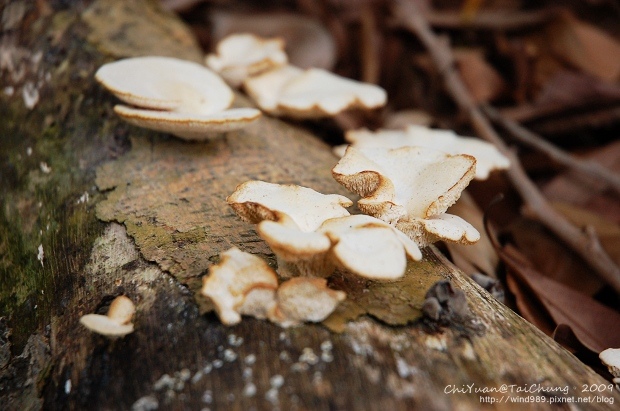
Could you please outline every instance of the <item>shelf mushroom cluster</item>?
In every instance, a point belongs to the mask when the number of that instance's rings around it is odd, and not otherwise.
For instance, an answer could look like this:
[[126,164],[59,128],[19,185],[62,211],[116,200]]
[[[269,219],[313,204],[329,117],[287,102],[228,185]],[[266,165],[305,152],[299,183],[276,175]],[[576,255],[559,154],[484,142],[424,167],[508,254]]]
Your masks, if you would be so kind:
[[106,64],[99,68],[95,75],[97,81],[128,105],[119,104],[114,107],[114,112],[126,121],[137,126],[172,134],[187,140],[205,140],[221,133],[241,128],[258,119],[262,115],[259,110],[252,108],[230,108],[233,102],[234,94],[231,88],[215,73],[206,67],[196,63],[168,57],[149,56],[123,59]]
[[285,44],[281,39],[265,39],[249,34],[232,34],[219,42],[215,53],[208,55],[206,59],[207,66],[219,73],[232,85],[236,87],[241,86],[262,110],[273,115],[305,119],[333,116],[342,111],[356,108],[369,110],[384,106],[387,100],[387,93],[381,87],[348,79],[319,68],[302,69],[289,64],[284,50]]

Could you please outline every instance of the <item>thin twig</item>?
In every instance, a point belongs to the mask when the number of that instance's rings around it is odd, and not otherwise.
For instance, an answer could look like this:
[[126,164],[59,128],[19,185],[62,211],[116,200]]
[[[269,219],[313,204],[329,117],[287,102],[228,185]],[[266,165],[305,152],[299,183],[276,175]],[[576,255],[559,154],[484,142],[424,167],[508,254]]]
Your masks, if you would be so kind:
[[460,108],[468,115],[473,126],[482,138],[494,144],[504,155],[508,156],[511,162],[511,166],[506,173],[515,188],[519,193],[524,203],[537,218],[541,222],[552,231],[590,264],[594,271],[618,292],[620,292],[620,269],[604,250],[596,237],[585,233],[573,225],[551,207],[534,183],[529,179],[518,158],[506,145],[479,108],[474,102],[459,75],[454,65],[454,59],[449,45],[439,39],[433,32],[428,23],[412,1],[395,0],[396,11],[395,15],[399,18],[405,28],[413,32],[427,49],[439,71],[444,79],[446,88]]
[[582,160],[575,157],[564,151],[517,123],[501,115],[497,110],[490,106],[484,106],[482,111],[493,121],[498,123],[508,131],[520,142],[544,153],[551,159],[559,163],[595,178],[602,180],[611,188],[615,191],[620,194],[620,175],[617,174],[595,162],[588,160]]
[[474,14],[471,18],[464,18],[461,12],[437,11],[431,11],[423,12],[429,24],[435,27],[450,29],[469,29],[492,30],[518,30],[542,24],[549,21],[556,13],[556,9],[543,9],[532,12],[515,12],[479,11]]

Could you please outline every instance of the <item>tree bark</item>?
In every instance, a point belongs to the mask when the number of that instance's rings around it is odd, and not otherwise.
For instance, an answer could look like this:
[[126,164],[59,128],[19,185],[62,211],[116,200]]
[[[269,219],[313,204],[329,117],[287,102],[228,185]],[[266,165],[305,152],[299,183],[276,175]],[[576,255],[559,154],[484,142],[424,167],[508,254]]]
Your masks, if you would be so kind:
[[[224,201],[239,183],[252,179],[305,185],[324,193],[347,194],[330,176],[335,160],[327,146],[301,128],[265,116],[256,126],[198,145],[124,124],[111,113],[115,99],[97,85],[92,76],[101,64],[122,57],[150,54],[169,55],[200,62],[201,54],[187,29],[172,16],[159,11],[153,2],[111,0],[60,8],[63,2],[17,1],[3,7],[0,125],[0,185],[2,192],[0,220],[0,401],[6,409],[217,409],[487,409],[514,409],[511,400],[530,401],[525,408],[558,409],[549,401],[567,398],[576,409],[609,409],[620,397],[603,378],[465,277],[434,248],[427,248],[423,262],[409,265],[405,286],[364,282],[338,272],[330,283],[347,291],[350,297],[336,322],[283,329],[264,321],[246,319],[233,328],[223,326],[194,292],[220,253],[233,245],[260,255],[275,265],[274,257],[249,224],[239,221]],[[418,318],[422,297],[433,280],[448,278],[466,294],[473,318],[440,326]],[[113,297],[124,293],[136,303],[135,332],[114,342],[88,332],[77,323],[81,315],[104,310]],[[608,401],[584,405],[575,401],[597,397]],[[593,385],[602,392],[586,392]]]

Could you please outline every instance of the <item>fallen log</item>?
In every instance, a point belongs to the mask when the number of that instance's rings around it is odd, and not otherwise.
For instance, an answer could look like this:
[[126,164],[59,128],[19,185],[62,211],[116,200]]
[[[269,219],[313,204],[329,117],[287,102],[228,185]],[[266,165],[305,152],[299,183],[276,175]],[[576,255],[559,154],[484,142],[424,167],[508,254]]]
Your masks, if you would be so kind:
[[[250,225],[239,220],[224,202],[236,185],[250,179],[305,185],[323,193],[347,194],[331,177],[330,170],[336,161],[327,145],[302,129],[267,116],[243,131],[229,133],[208,143],[190,143],[124,124],[111,112],[115,100],[95,83],[92,75],[101,64],[121,57],[154,54],[201,61],[201,54],[187,29],[173,16],[158,10],[153,2],[109,0],[62,7],[62,2],[16,2],[4,7],[2,42],[5,49],[0,110],[0,178],[2,210],[0,217],[0,313],[0,402],[8,409],[315,409],[514,409],[514,404],[539,409],[571,408],[609,410],[620,397],[609,383],[467,278],[432,247],[425,250],[423,262],[410,264],[404,281],[383,284],[355,279],[341,271],[330,279],[332,286],[348,291],[348,302],[325,323],[285,329],[264,321],[245,319],[235,327],[224,327],[195,291],[218,255],[233,245],[258,255],[275,265],[275,258]],[[420,318],[422,299],[431,283],[446,278],[466,294],[472,315],[465,320],[438,324]],[[83,313],[104,312],[111,299],[123,293],[136,303],[135,332],[115,341],[93,334],[78,324]]]

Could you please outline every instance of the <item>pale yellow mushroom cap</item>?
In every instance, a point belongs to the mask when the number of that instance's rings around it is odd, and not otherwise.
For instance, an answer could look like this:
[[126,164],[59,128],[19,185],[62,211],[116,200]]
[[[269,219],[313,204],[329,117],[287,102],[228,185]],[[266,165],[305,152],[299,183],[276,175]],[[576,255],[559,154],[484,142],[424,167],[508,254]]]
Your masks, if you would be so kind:
[[608,348],[600,353],[599,356],[600,360],[606,365],[610,373],[615,377],[620,379],[620,348]]
[[288,59],[284,49],[284,40],[277,38],[265,39],[250,33],[240,33],[227,36],[217,44],[215,53],[207,55],[205,62],[208,67],[217,72],[230,84],[235,87],[240,86],[245,79],[286,64]]
[[[253,315],[258,318],[263,318],[270,309],[270,305],[275,303],[274,298],[277,285],[277,277],[275,272],[260,258],[234,247],[221,254],[221,261],[210,268],[208,276],[204,277],[201,293],[212,300],[215,306],[217,314],[222,322],[227,325],[233,325],[241,321],[241,314]],[[260,292],[252,293],[257,290],[263,290]]]
[[127,296],[118,296],[111,302],[107,315],[91,314],[84,315],[80,319],[80,323],[90,330],[96,333],[112,338],[124,336],[134,331],[134,325],[130,322],[135,312],[135,307],[132,301]]

